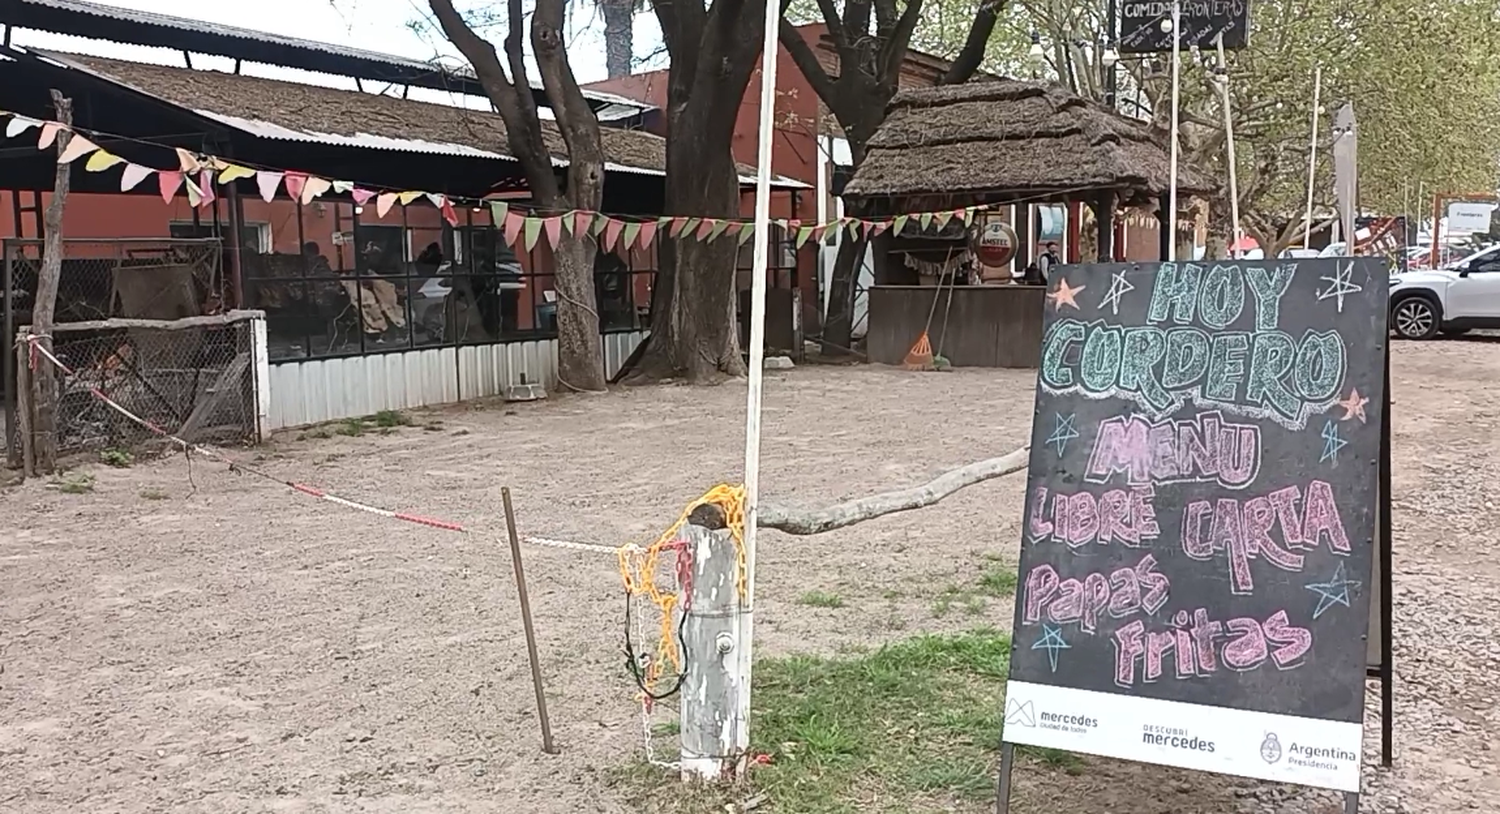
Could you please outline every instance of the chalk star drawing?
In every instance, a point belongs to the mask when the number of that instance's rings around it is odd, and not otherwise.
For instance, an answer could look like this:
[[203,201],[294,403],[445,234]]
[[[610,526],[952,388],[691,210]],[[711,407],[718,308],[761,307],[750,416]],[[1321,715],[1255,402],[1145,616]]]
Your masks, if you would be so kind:
[[1052,672],[1056,672],[1058,664],[1058,655],[1061,650],[1072,649],[1070,645],[1062,638],[1062,632],[1060,628],[1044,624],[1042,637],[1032,645],[1031,650],[1046,650]]
[[1113,274],[1110,287],[1102,299],[1100,305],[1101,309],[1107,306],[1111,309],[1112,314],[1117,315],[1121,297],[1125,294],[1136,289],[1126,278],[1126,272],[1122,270]]
[[1341,314],[1345,295],[1357,293],[1363,290],[1360,286],[1351,282],[1350,277],[1354,268],[1351,262],[1338,269],[1333,276],[1325,275],[1319,279],[1330,283],[1328,288],[1317,292],[1317,301],[1322,301],[1332,298],[1336,298],[1337,310]]
[[1361,395],[1357,389],[1352,389],[1348,397],[1335,403],[1344,410],[1344,414],[1339,421],[1346,421],[1357,416],[1361,423],[1365,423],[1367,419],[1365,407],[1369,400],[1367,397]]
[[1338,426],[1331,420],[1326,422],[1320,436],[1325,443],[1320,459],[1320,463],[1331,461],[1337,464],[1337,454],[1348,442],[1339,435]]
[[1359,589],[1362,583],[1347,578],[1346,565],[1342,560],[1337,566],[1334,576],[1326,582],[1307,584],[1305,588],[1318,594],[1319,598],[1313,614],[1313,620],[1317,619],[1325,612],[1338,604],[1350,608],[1350,591]]
[[1046,439],[1045,444],[1051,444],[1055,445],[1059,456],[1064,455],[1067,442],[1080,436],[1075,427],[1075,414],[1070,413],[1066,416],[1055,414],[1055,428],[1051,435]]
[[1076,295],[1087,287],[1085,286],[1071,287],[1065,278],[1059,278],[1058,285],[1055,290],[1046,294],[1046,298],[1053,304],[1056,310],[1060,310],[1063,305],[1070,306],[1076,310],[1081,310],[1076,301]]

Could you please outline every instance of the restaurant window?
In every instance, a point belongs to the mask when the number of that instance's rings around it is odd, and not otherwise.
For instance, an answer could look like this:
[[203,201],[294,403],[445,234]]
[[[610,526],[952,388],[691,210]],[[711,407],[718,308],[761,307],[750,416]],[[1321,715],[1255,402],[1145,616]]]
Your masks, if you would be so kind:
[[[246,223],[241,226],[240,235],[240,247],[260,253],[269,252],[272,244],[269,223]],[[212,223],[194,223],[190,221],[174,221],[169,224],[169,236],[175,239],[209,239],[222,237],[221,228]]]

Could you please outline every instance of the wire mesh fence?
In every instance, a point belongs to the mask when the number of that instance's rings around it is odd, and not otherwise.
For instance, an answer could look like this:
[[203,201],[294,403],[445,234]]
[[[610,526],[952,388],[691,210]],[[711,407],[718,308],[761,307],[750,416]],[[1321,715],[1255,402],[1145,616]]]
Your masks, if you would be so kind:
[[[109,450],[139,450],[169,443],[161,436],[168,433],[191,443],[249,443],[257,438],[256,371],[254,348],[254,312],[233,312],[229,314],[167,321],[119,319],[57,325],[53,332],[52,354],[57,362],[34,350],[21,371],[22,407],[33,419],[20,424],[33,428],[32,439],[35,445],[51,445],[56,455]],[[49,435],[35,419],[40,406],[27,399],[39,366],[50,365],[56,377],[55,434]]]

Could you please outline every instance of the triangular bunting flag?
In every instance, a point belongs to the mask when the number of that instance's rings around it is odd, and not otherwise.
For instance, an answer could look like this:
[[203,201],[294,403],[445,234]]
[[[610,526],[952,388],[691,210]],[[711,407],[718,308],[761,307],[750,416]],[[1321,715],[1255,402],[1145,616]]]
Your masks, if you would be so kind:
[[287,193],[293,200],[300,200],[307,181],[308,176],[302,173],[287,172],[284,176],[284,185]]
[[509,204],[504,201],[490,201],[489,205],[491,220],[493,226],[497,227],[501,225],[505,222],[509,209]]
[[814,227],[801,227],[797,230],[795,242],[795,247],[799,249],[803,247],[809,239],[814,231]]
[[89,172],[99,172],[124,162],[124,159],[102,149],[99,149],[91,155],[85,165],[85,170]]
[[43,122],[41,126],[37,148],[39,150],[45,150],[52,146],[61,127],[61,125],[55,122]]
[[[817,225],[812,228],[812,233],[809,238],[810,242],[821,243],[826,235],[831,234],[827,225]],[[831,233],[836,237],[837,232],[834,229]]]
[[616,219],[610,218],[607,222],[603,232],[603,237],[601,243],[601,248],[607,252],[613,252],[625,226],[624,222]]
[[546,218],[543,222],[543,228],[549,245],[554,248],[558,246],[561,234],[563,217],[561,215]]
[[409,205],[418,198],[422,197],[423,193],[419,191],[404,191],[397,194],[397,200],[404,206]]
[[849,218],[847,221],[847,230],[852,240],[859,240],[864,229],[864,221],[857,218]]
[[128,192],[155,171],[150,168],[127,162],[122,172],[120,187],[121,192]]
[[955,210],[954,215],[967,225],[971,222],[974,212],[973,208],[963,208]]
[[695,231],[695,238],[701,242],[707,240],[718,220],[711,218],[704,218]]
[[533,217],[524,218],[523,230],[524,232],[524,249],[529,252],[533,250],[537,242],[542,230],[542,223],[541,219]]
[[256,175],[255,171],[242,166],[231,164],[226,164],[220,171],[218,178],[218,183],[222,185],[231,183],[237,180],[252,177]]
[[612,219],[599,213],[590,213],[591,220],[589,230],[590,234],[595,237],[599,237]]
[[737,243],[739,246],[743,246],[755,233],[755,223],[747,222],[739,224],[740,232]]
[[692,234],[696,229],[701,221],[701,219],[696,217],[689,217],[684,219],[683,225],[679,236]]
[[643,228],[644,224],[632,221],[633,222],[627,222],[624,228],[619,248],[623,254],[628,254],[637,241],[639,235]]
[[212,156],[200,156],[200,169],[206,169],[215,172],[225,169],[229,165],[216,157]]
[[216,196],[213,190],[213,170],[205,167],[200,173],[197,185],[201,193],[202,197],[201,206],[206,207],[214,201]]
[[934,215],[934,220],[939,230],[940,231],[946,228],[953,216],[953,212],[939,212]]
[[879,221],[871,224],[868,229],[868,233],[870,237],[878,237],[886,231],[890,229],[892,225],[892,221]]
[[715,219],[714,224],[706,239],[711,242],[721,236],[732,225],[732,221]]
[[441,209],[446,200],[445,196],[441,194],[428,192],[422,194],[432,203],[434,207]]
[[157,171],[159,188],[161,196],[166,203],[170,204],[177,191],[182,185],[185,176],[179,171]]
[[584,211],[575,211],[572,216],[573,228],[573,232],[575,236],[583,236],[587,234],[589,229],[593,223],[593,213]]
[[272,202],[283,179],[283,173],[266,171],[259,171],[256,176],[257,185],[262,199],[268,203]]
[[398,194],[391,192],[379,194],[376,198],[376,213],[378,218],[384,218],[391,210],[398,200]]
[[514,247],[518,244],[519,237],[524,225],[525,219],[518,213],[513,211],[508,213],[504,220],[503,229],[504,238],[507,246]]
[[179,169],[185,173],[197,172],[201,167],[199,160],[190,152],[181,148],[174,148],[179,161]]
[[57,163],[62,164],[68,164],[82,157],[99,150],[98,146],[88,139],[75,133],[68,142],[67,146],[58,154]]
[[8,138],[15,138],[29,129],[40,125],[41,121],[18,115],[14,115],[7,124],[5,130],[5,136]]
[[654,240],[658,229],[658,224],[654,221],[648,221],[640,224],[640,228],[638,244],[641,249],[647,249]]
[[356,187],[351,189],[350,194],[353,201],[357,206],[364,206],[376,193],[373,191]]
[[184,177],[182,183],[187,195],[190,207],[195,208],[199,207],[203,201],[203,196],[201,191],[191,177]]
[[309,176],[305,180],[300,198],[304,205],[310,204],[316,198],[327,192],[331,187],[331,181],[314,176]]
[[910,217],[909,215],[900,215],[895,218],[892,223],[892,227],[893,233],[898,235],[902,233]]
[[933,220],[933,213],[929,212],[923,212],[918,215],[920,227],[924,232],[928,230]]
[[332,182],[332,189],[335,193],[342,194],[351,192],[353,190],[354,186],[353,182],[347,181],[340,181],[336,180]]
[[449,225],[456,227],[460,223],[454,207],[449,199],[444,197],[442,203],[439,208],[442,216]]

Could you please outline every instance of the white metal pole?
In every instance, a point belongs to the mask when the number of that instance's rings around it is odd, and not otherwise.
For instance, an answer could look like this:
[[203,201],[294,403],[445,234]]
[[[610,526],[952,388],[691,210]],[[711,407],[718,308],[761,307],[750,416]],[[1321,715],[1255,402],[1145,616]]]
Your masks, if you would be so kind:
[[1171,12],[1172,44],[1171,80],[1170,169],[1168,226],[1169,236],[1167,260],[1173,262],[1177,259],[1178,185],[1180,110],[1180,31],[1180,0],[1173,0]]
[[1229,82],[1222,31],[1216,38],[1219,74],[1219,85],[1222,97],[1226,135],[1229,187],[1232,223],[1231,257],[1234,257],[1234,248],[1239,245],[1242,236],[1237,185],[1237,163]]
[[1309,169],[1308,169],[1303,248],[1309,248],[1313,211],[1316,162],[1316,150],[1318,142],[1318,130],[1321,84],[1321,67],[1317,66],[1315,70],[1315,82],[1311,116],[1312,120],[1310,136]]
[[746,594],[743,599],[736,664],[740,686],[736,751],[742,755],[748,750],[752,663],[753,614],[755,604],[758,491],[764,356],[765,313],[770,241],[770,182],[778,55],[778,35],[780,8],[778,0],[766,0],[761,72],[756,191],[754,216],[755,240],[752,269],[744,480],[745,494],[744,541]]

